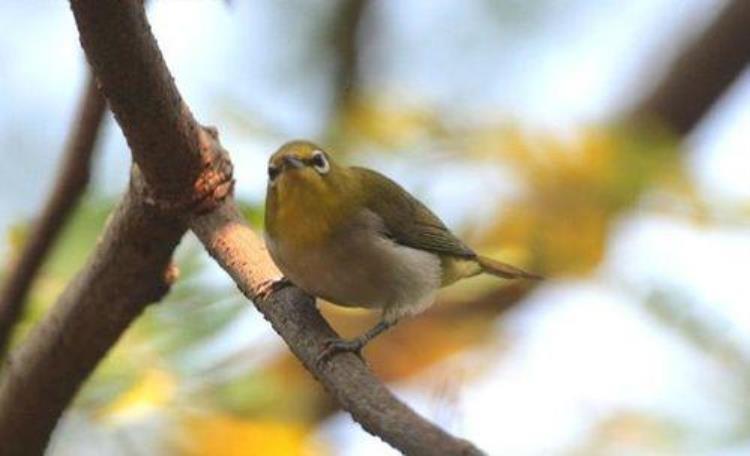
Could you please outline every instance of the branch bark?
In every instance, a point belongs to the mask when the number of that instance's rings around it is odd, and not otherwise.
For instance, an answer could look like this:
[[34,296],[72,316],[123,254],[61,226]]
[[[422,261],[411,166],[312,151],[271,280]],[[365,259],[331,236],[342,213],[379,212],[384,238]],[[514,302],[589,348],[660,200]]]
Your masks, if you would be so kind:
[[634,110],[634,116],[646,115],[655,117],[666,124],[677,134],[684,136],[691,132],[724,92],[741,73],[750,60],[750,2],[743,0],[734,0],[724,8],[717,20],[706,29],[704,33],[681,53],[659,84]]
[[293,287],[285,288],[265,299],[259,298],[259,289],[268,279],[280,276],[261,241],[241,217],[231,200],[227,200],[217,209],[206,215],[196,217],[189,225],[210,253],[235,281],[240,289],[256,306],[307,369],[319,380],[345,410],[368,431],[406,454],[421,455],[473,455],[482,453],[468,441],[457,439],[423,418],[399,400],[376,379],[360,358],[352,354],[338,355],[322,366],[316,363],[317,357],[324,347],[325,341],[336,335],[315,307],[314,300]]
[[106,96],[112,111],[125,136],[135,162],[142,172],[150,198],[158,205],[178,212],[195,203],[192,199],[202,191],[194,187],[208,159],[203,156],[199,141],[199,126],[181,97],[151,32],[141,0],[122,1],[71,0],[71,5],[79,31],[81,44]]
[[7,359],[0,384],[0,440],[3,454],[16,455],[41,454],[60,415],[99,361],[146,305],[161,298],[168,288],[171,273],[168,267],[172,252],[187,229],[182,217],[189,211],[205,208],[213,197],[219,198],[230,191],[231,167],[206,146],[208,136],[195,121],[179,95],[148,26],[141,1],[82,0],[71,3],[87,56],[130,146],[136,165],[133,169],[129,191],[108,224],[102,239],[84,268],[68,286],[53,308],[18,350]]
[[97,249],[84,268],[66,289],[55,305],[19,348],[7,359],[0,389],[0,448],[3,455],[31,455],[42,454],[57,421],[76,393],[79,387],[123,332],[148,303],[159,300],[170,285],[166,273],[172,252],[185,230],[184,226],[147,205],[137,193],[129,192],[116,210]]
[[[169,263],[173,251],[186,229],[186,219],[210,252],[225,267],[248,297],[256,298],[259,285],[278,275],[261,242],[244,223],[231,200],[231,166],[213,131],[201,128],[181,99],[148,26],[140,1],[106,0],[70,0],[86,54],[130,146],[135,163],[128,192],[106,229],[103,237],[85,268],[67,288],[53,309],[8,362],[0,388],[0,438],[4,454],[41,454],[60,414],[71,401],[79,387],[119,336],[148,303],[159,299],[168,289],[171,277]],[[408,454],[481,454],[472,444],[453,437],[416,414],[394,397],[353,354],[337,356],[321,369],[314,364],[326,338],[335,335],[306,296],[294,288],[283,289],[266,299],[257,299],[257,306],[305,365],[352,415],[369,431]]]
[[14,325],[21,316],[26,298],[32,284],[50,249],[64,226],[68,216],[72,213],[89,182],[92,156],[106,109],[106,102],[99,92],[95,78],[89,74],[69,139],[64,151],[60,168],[48,200],[37,220],[33,223],[31,233],[17,257],[8,268],[9,272],[0,290],[0,356],[6,353]]

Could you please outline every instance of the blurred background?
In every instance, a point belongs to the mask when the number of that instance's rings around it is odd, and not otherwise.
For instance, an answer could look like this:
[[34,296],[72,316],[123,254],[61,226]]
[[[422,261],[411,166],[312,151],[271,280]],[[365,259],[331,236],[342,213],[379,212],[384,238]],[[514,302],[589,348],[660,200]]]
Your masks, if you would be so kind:
[[[706,109],[686,121],[682,106],[698,96],[689,84],[660,99],[651,95],[686,72],[672,63],[696,44],[729,2],[717,0],[526,0],[407,1],[393,0],[153,0],[148,8],[152,27],[181,92],[200,122],[217,126],[235,164],[236,192],[254,226],[261,228],[267,158],[281,143],[294,138],[315,139],[341,160],[379,169],[419,196],[475,249],[550,277],[538,286],[476,278],[443,290],[437,306],[373,342],[364,353],[375,373],[420,413],[492,454],[533,455],[750,455],[750,312],[746,285],[750,247],[750,75],[746,70]],[[83,389],[53,436],[48,455],[385,455],[397,452],[353,423],[290,354],[284,344],[192,237],[187,237],[176,255],[182,277],[164,302],[152,306],[124,336]],[[0,257],[6,266],[24,240],[47,195],[85,83],[87,69],[67,1],[5,1],[0,16],[0,176]],[[130,157],[120,131],[109,116],[97,150],[93,182],[36,283],[13,341],[17,344],[47,310],[92,249],[109,211],[127,184]],[[358,335],[378,317],[367,312],[320,305],[326,316],[343,335]],[[700,86],[702,64],[687,79]]]

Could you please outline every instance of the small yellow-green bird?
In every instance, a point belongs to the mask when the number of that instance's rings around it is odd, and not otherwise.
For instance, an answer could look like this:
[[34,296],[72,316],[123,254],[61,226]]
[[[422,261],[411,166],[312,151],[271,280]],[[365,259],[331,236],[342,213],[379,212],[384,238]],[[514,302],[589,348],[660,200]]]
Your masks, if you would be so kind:
[[284,144],[269,160],[265,223],[266,242],[271,256],[287,280],[310,294],[338,305],[382,309],[382,317],[379,323],[359,337],[351,340],[332,340],[320,356],[319,362],[340,351],[358,352],[373,338],[398,322],[401,318],[422,312],[434,302],[437,290],[460,279],[486,273],[505,278],[541,279],[537,275],[477,254],[449,231],[442,221],[424,205],[395,182],[373,170],[337,164],[322,148],[310,142],[298,140]]

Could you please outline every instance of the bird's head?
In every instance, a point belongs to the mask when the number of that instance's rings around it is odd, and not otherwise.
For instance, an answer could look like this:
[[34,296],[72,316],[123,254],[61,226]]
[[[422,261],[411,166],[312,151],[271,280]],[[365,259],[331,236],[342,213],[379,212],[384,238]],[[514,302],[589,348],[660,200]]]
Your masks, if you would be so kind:
[[293,205],[301,205],[308,210],[319,208],[330,207],[343,203],[347,193],[356,190],[346,166],[339,165],[320,147],[312,142],[301,140],[294,140],[283,145],[269,158],[268,171],[268,197],[278,207]]
[[269,189],[277,188],[283,192],[296,188],[308,191],[322,188],[340,172],[340,168],[333,162],[328,154],[315,144],[309,141],[295,140],[282,145],[269,159],[268,168],[268,183]]

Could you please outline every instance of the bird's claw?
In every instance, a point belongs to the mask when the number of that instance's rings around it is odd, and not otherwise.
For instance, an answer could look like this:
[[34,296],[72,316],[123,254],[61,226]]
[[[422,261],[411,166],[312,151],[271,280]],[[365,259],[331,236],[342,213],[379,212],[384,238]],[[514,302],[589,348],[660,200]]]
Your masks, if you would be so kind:
[[280,279],[270,279],[262,283],[258,288],[256,295],[258,299],[263,300],[267,299],[270,295],[288,286],[292,285],[291,281],[285,277],[281,277]]
[[332,338],[324,342],[324,346],[316,360],[316,364],[320,367],[337,354],[346,352],[355,354],[362,359],[362,350],[365,344],[361,339],[344,340],[336,338]]

